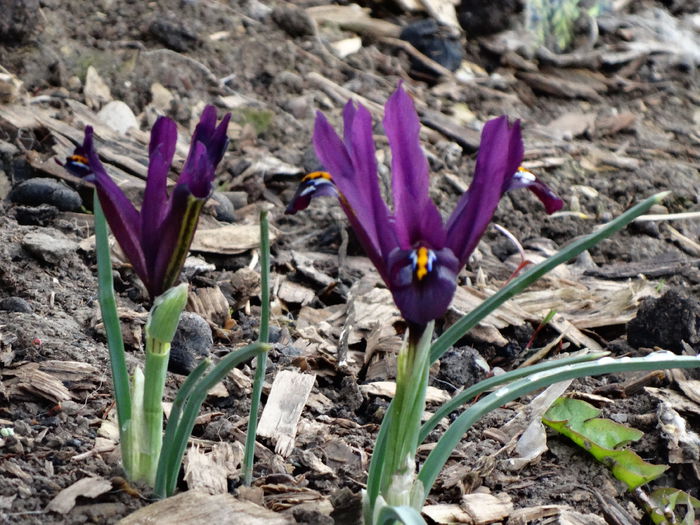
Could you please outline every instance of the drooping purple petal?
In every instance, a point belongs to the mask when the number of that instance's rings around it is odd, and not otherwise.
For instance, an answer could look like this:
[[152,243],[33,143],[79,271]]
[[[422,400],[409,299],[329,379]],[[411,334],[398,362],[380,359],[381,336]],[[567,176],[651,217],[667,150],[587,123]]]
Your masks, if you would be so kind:
[[390,254],[388,262],[390,274],[390,289],[397,306],[406,320],[419,325],[423,325],[444,315],[453,297],[456,287],[456,279],[461,265],[450,249],[446,248],[432,252],[434,256],[430,271],[421,276],[416,272],[414,250],[403,250],[398,248]]
[[524,147],[521,138],[519,121],[509,126],[508,119],[504,116],[489,121],[484,125],[472,183],[465,194],[461,197],[447,224],[447,246],[451,248],[462,265],[466,263],[469,256],[475,248],[492,218],[502,194],[506,191],[513,175],[517,170],[522,160]]
[[143,202],[141,209],[141,236],[143,249],[149,272],[153,270],[151,264],[155,262],[155,257],[158,252],[163,249],[158,230],[164,214],[168,197],[167,192],[167,184],[168,172],[171,165],[175,150],[177,138],[177,131],[175,123],[166,117],[160,117],[152,127],[149,149],[149,162],[147,179]]
[[93,139],[93,130],[92,126],[86,126],[83,148],[90,168],[94,174],[96,188],[103,211],[113,234],[138,275],[147,284],[148,276],[140,239],[140,222],[139,213],[128,198],[106,172],[94,148]]
[[541,181],[531,172],[519,166],[517,171],[514,173],[508,186],[507,191],[523,188],[527,188],[534,193],[543,204],[547,213],[550,214],[559,210],[563,207],[564,203],[548,186]]
[[285,214],[294,214],[299,211],[306,209],[313,198],[324,196],[333,196],[338,197],[338,192],[330,175],[326,172],[313,172],[303,177],[292,199],[285,210]]
[[396,223],[396,230],[402,249],[409,249],[421,241],[427,242],[435,249],[441,249],[445,244],[445,231],[439,211],[429,196],[429,166],[420,144],[420,123],[410,96],[399,86],[386,103],[385,110],[384,125],[392,153],[392,181],[394,212]]

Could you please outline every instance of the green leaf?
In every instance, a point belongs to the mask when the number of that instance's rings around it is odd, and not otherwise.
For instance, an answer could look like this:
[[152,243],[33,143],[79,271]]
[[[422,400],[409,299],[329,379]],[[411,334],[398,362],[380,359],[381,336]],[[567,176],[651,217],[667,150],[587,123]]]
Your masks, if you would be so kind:
[[664,465],[654,465],[646,462],[631,450],[619,448],[633,441],[637,441],[643,436],[643,432],[625,426],[610,420],[597,418],[601,411],[584,401],[567,398],[559,398],[545,414],[542,419],[545,424],[562,434],[587,451],[596,459],[609,467],[615,477],[627,485],[630,490],[659,477],[668,467]]
[[[700,500],[691,496],[685,492],[674,488],[660,488],[653,491],[649,496],[649,500],[655,507],[651,509],[646,509],[654,524],[659,525],[664,525],[669,522],[664,514],[664,510],[670,511],[675,517],[677,522],[683,525],[694,525],[695,521],[695,509],[700,509]],[[679,505],[685,506],[685,514],[681,522],[678,521],[679,516],[676,507]]]

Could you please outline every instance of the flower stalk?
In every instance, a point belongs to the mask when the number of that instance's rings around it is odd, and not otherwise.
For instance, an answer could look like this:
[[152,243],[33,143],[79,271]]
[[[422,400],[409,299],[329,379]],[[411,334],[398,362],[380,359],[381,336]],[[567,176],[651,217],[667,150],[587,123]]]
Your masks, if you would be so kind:
[[155,485],[156,474],[163,441],[163,408],[162,404],[171,344],[182,312],[187,302],[188,284],[182,284],[169,290],[157,298],[149,316],[146,328],[145,363],[142,384],[140,378],[141,370],[137,368],[133,385],[132,399],[140,398],[138,415],[131,427],[131,441],[138,451],[135,455],[136,463],[134,470],[134,480],[146,482],[150,487]]

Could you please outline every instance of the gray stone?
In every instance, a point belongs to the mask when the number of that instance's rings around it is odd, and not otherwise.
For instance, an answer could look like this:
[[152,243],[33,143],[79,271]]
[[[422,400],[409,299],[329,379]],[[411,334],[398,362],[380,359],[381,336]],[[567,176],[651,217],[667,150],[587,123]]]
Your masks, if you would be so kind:
[[213,345],[213,337],[211,329],[207,321],[197,314],[190,312],[183,312],[176,332],[172,342],[168,368],[171,372],[181,374],[189,374],[197,365],[200,360],[210,355],[210,350]]
[[33,206],[38,206],[42,204],[46,204],[54,206],[62,211],[76,211],[80,209],[82,202],[80,195],[74,190],[59,181],[49,178],[31,178],[17,185],[11,192],[9,196],[11,201],[17,204]]
[[211,197],[216,203],[214,210],[215,217],[220,221],[229,223],[234,222],[236,218],[234,206],[231,200],[230,200],[224,195],[218,192],[214,192]]
[[24,298],[14,297],[10,297],[4,298],[0,300],[0,310],[12,312],[29,313],[34,312],[31,306]]
[[49,264],[56,264],[61,262],[64,258],[77,251],[78,247],[78,243],[69,239],[60,231],[48,228],[46,231],[51,233],[39,232],[31,232],[25,235],[22,241],[22,247],[38,259]]

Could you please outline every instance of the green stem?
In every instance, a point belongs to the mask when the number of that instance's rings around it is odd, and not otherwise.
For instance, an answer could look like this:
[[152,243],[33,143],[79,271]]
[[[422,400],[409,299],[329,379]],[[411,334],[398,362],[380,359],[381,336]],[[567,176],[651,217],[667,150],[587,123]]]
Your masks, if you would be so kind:
[[[202,360],[199,364],[187,377],[180,388],[173,403],[166,427],[165,435],[163,439],[163,447],[159,458],[155,483],[155,493],[160,498],[164,498],[168,495],[166,489],[169,479],[177,480],[177,475],[179,471],[179,463],[172,459],[177,453],[178,448],[176,445],[175,438],[184,405],[189,398],[194,387],[201,377],[207,370],[211,364],[211,360],[207,358]],[[168,470],[168,465],[175,464],[172,472]]]
[[99,301],[108,344],[114,392],[116,403],[123,465],[128,479],[132,476],[133,465],[131,461],[132,455],[129,427],[131,423],[132,413],[129,379],[125,358],[124,347],[117,310],[116,298],[114,293],[107,223],[95,190],[93,199],[94,203],[94,210],[98,280],[99,284],[98,293]]
[[139,469],[141,480],[152,486],[155,486],[156,473],[162,446],[163,434],[163,409],[162,402],[167,371],[170,347],[170,343],[166,343],[147,336],[146,340],[145,365],[144,374],[145,378],[143,404],[143,429],[141,433],[142,441],[137,445],[139,449]]
[[406,346],[400,351],[397,362],[396,392],[392,403],[395,407],[388,431],[381,486],[382,493],[388,505],[410,505],[415,471],[415,458],[422,415],[424,411],[429,369],[429,353],[434,324],[432,321],[425,329],[419,328],[423,333],[411,333],[414,327],[409,328],[409,335]]
[[[250,487],[252,479],[259,407],[267,364],[267,352],[258,354],[256,361],[256,368],[254,380],[245,446],[243,469],[243,484]],[[267,211],[263,209],[260,213],[260,229],[261,251],[260,263],[261,269],[261,311],[260,328],[258,342],[265,343],[269,341],[270,296],[269,287],[270,258],[269,229]]]

